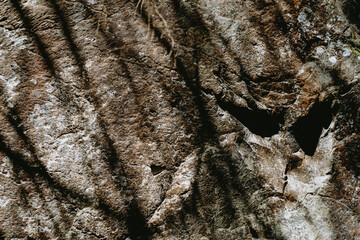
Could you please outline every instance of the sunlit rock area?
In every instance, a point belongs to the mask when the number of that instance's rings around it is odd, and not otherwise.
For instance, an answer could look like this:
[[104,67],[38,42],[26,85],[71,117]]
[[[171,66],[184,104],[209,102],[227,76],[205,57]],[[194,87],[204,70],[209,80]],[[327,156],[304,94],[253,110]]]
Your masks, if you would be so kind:
[[148,240],[152,239],[235,240],[249,239],[350,240],[360,239],[360,0],[0,0],[0,239],[85,239]]

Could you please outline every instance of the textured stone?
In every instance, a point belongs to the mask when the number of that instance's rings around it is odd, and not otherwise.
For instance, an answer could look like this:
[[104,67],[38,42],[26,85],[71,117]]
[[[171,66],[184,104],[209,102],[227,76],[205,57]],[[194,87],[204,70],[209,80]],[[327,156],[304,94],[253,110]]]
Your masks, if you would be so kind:
[[360,19],[358,12],[360,1],[356,0],[253,0],[164,0],[114,1],[82,0],[0,0],[0,238],[9,239],[298,239],[360,239],[360,162],[359,112],[360,100]]

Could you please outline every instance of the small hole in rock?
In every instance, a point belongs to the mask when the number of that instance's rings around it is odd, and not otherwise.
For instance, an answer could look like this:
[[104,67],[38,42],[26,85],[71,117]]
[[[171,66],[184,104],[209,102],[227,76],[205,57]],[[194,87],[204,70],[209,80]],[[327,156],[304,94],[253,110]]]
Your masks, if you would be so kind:
[[223,101],[220,97],[217,96],[217,100],[219,105],[222,109],[226,110],[233,116],[238,120],[245,126],[253,133],[262,137],[270,137],[273,135],[278,133],[280,129],[280,123],[284,123],[284,118],[283,114],[279,114],[273,115],[263,110],[254,110],[244,107],[237,106],[232,103]]
[[313,156],[316,150],[321,133],[323,128],[327,128],[331,122],[332,116],[331,101],[326,102],[321,102],[323,103],[316,102],[310,110],[307,115],[297,120],[293,127],[293,133],[296,140],[306,155]]
[[257,232],[251,227],[250,228],[250,232],[253,238],[259,238],[259,236]]
[[151,165],[151,170],[153,175],[157,175],[162,172],[162,171],[166,169],[166,168],[161,166]]

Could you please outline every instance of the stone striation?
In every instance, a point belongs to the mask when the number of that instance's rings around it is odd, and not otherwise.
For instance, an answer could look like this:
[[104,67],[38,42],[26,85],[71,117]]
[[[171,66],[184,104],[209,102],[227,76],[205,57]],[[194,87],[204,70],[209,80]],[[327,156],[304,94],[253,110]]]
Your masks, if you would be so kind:
[[360,0],[125,0],[100,1],[95,0],[0,0],[0,239],[296,239],[360,239],[360,83]]

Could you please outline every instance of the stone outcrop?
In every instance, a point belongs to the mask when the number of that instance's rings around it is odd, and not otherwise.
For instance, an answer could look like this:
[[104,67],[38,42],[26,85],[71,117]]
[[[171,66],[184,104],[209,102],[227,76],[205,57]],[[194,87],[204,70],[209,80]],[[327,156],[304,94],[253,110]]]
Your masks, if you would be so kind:
[[112,0],[0,0],[0,239],[313,239],[360,239],[360,116],[360,1],[356,0],[160,0]]

